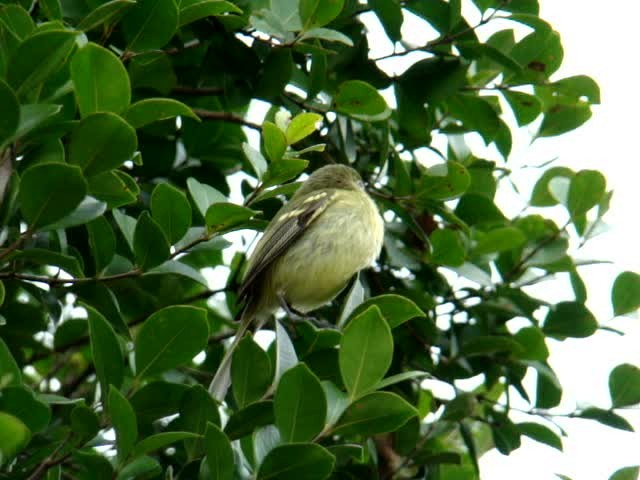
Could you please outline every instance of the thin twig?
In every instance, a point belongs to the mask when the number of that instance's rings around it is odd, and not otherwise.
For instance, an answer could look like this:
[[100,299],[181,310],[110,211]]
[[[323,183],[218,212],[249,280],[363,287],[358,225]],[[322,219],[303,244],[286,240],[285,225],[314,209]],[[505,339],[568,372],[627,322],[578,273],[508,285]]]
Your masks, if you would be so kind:
[[204,109],[195,108],[191,110],[203,120],[225,121],[226,122],[235,123],[259,131],[263,128],[259,125],[245,119],[241,116],[230,112],[220,111],[212,111]]
[[99,282],[109,282],[134,277],[141,275],[142,271],[138,269],[134,269],[130,271],[112,275],[81,278],[68,278],[50,277],[21,273],[12,271],[6,272],[0,272],[0,279],[4,278],[45,283],[46,284],[53,286],[68,284],[85,284]]
[[43,460],[28,478],[27,480],[37,480],[43,477],[46,473],[48,469],[57,465],[65,461],[70,455],[69,453],[55,460],[55,458],[62,450],[66,445],[70,437],[70,434],[65,440],[61,442],[51,454]]

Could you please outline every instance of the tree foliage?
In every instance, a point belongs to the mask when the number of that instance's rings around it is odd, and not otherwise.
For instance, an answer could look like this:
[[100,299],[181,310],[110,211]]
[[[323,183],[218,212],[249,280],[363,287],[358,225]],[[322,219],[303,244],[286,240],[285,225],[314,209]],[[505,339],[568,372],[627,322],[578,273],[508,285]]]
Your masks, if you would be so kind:
[[[526,209],[516,216],[502,211],[495,192],[510,189],[512,134],[519,126],[536,130],[535,137],[560,135],[584,124],[599,101],[599,86],[587,76],[556,78],[564,55],[559,34],[538,15],[538,0],[472,0],[481,18],[477,24],[462,16],[460,0],[232,0],[22,0],[0,3],[0,405],[0,478],[350,479],[355,478],[478,479],[478,457],[493,447],[506,455],[520,446],[522,435],[561,450],[563,432],[553,421],[563,391],[550,363],[546,339],[584,338],[604,327],[585,305],[588,291],[580,276],[579,246],[596,234],[612,195],[601,172],[555,166],[528,171],[536,183]],[[259,232],[296,187],[299,176],[331,161],[354,165],[361,173],[387,221],[383,256],[313,321],[274,323],[275,339],[267,350],[247,336],[233,356],[232,387],[223,406],[216,404],[205,389],[235,328],[235,290],[244,265],[244,250],[227,234],[239,230]],[[618,410],[640,402],[640,372],[626,363],[611,371],[611,405],[580,408],[568,415],[631,431]],[[634,312],[640,304],[640,276],[624,271],[611,288],[614,315]],[[574,298],[555,304],[530,296],[526,287],[560,276],[569,277]],[[375,15],[398,53],[371,59],[365,19]],[[475,376],[482,384],[450,399],[435,397],[422,381],[429,378],[450,384]],[[415,47],[402,42],[402,21],[409,13],[434,34]],[[494,158],[479,158],[464,144],[467,133],[496,148]],[[529,422],[512,421],[510,395],[529,402]],[[382,67],[398,58],[410,59],[404,73],[391,76]],[[478,31],[499,17],[504,27],[485,40]],[[611,478],[636,478],[638,467],[625,467]],[[562,210],[566,222],[557,223],[547,215],[548,207]],[[256,119],[254,99],[270,107],[264,118]],[[427,148],[440,160],[429,165],[418,159]],[[538,378],[535,391],[522,381],[529,371]],[[224,286],[212,290],[212,277]]]

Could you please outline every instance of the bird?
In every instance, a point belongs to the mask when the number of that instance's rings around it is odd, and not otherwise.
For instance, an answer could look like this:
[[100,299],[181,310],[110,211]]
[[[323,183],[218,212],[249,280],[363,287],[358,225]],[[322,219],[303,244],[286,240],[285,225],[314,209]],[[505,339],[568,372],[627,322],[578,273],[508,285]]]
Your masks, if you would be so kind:
[[230,370],[233,351],[251,325],[257,330],[281,307],[291,316],[303,316],[332,301],[345,287],[353,276],[373,263],[381,252],[384,234],[384,222],[376,205],[365,189],[364,183],[358,172],[350,166],[339,164],[330,164],[317,169],[305,180],[292,197],[276,214],[268,225],[250,257],[238,291],[238,300],[243,307],[240,314],[240,323],[233,342],[227,350],[209,387],[210,393],[218,402],[222,402],[230,385]]

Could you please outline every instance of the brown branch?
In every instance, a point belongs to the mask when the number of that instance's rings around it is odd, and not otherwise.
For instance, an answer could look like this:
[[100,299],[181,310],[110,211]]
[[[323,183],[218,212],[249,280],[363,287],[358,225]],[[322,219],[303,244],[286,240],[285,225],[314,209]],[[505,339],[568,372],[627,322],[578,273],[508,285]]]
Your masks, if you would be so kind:
[[67,443],[70,437],[70,435],[59,444],[51,454],[42,461],[28,478],[27,480],[37,480],[43,477],[49,469],[62,463],[71,455],[71,451],[57,459],[55,458],[63,449]]
[[203,120],[223,121],[238,124],[261,132],[262,127],[259,125],[245,119],[241,116],[230,112],[220,111],[212,111],[204,109],[194,108],[193,111],[199,117]]
[[52,286],[55,286],[67,284],[85,284],[99,282],[108,282],[139,276],[142,272],[138,269],[113,275],[100,277],[72,278],[67,279],[55,277],[50,277],[20,273],[12,271],[0,273],[0,279],[4,278],[45,283]]

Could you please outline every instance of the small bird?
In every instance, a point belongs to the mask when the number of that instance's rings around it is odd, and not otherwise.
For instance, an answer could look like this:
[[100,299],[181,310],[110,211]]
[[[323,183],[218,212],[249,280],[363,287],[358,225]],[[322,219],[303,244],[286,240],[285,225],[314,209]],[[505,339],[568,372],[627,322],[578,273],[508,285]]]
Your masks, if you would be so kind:
[[280,306],[291,315],[303,315],[328,303],[336,297],[354,275],[371,264],[380,254],[384,232],[384,224],[377,207],[365,190],[363,180],[355,169],[342,165],[327,165],[313,172],[296,192],[288,203],[281,208],[268,225],[249,260],[239,291],[239,299],[244,304],[234,341],[225,354],[209,388],[210,392],[215,399],[222,402],[230,384],[230,369],[232,353],[250,325],[259,329]]

